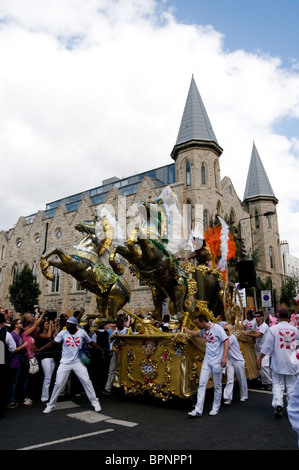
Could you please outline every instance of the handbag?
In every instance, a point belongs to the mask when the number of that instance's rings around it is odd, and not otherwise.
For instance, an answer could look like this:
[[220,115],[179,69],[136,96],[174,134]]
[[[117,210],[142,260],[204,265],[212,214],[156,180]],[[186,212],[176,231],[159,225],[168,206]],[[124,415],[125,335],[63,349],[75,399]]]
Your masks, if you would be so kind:
[[76,342],[75,340],[74,342],[77,347],[78,347],[79,351],[79,357],[83,365],[88,366],[90,362],[90,353],[88,348],[83,346],[80,349]]
[[89,350],[87,348],[83,347],[79,349],[79,355],[80,359],[83,364],[83,365],[88,366],[90,362],[90,357]]
[[29,374],[36,374],[39,370],[39,365],[37,360],[36,357],[32,357],[34,358],[29,358]]

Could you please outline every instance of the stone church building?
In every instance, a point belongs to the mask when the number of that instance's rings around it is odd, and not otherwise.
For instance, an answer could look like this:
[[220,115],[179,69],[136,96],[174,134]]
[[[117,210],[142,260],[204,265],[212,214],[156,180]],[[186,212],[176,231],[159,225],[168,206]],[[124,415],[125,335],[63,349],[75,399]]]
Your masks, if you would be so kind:
[[[39,264],[40,256],[54,246],[58,246],[67,252],[81,236],[74,228],[77,222],[93,218],[105,205],[117,215],[125,218],[125,224],[129,225],[134,213],[129,211],[140,201],[155,202],[164,188],[169,185],[178,197],[179,202],[186,224],[189,229],[199,225],[204,229],[220,216],[228,223],[231,232],[236,240],[242,240],[244,253],[247,258],[258,249],[257,276],[264,281],[271,277],[273,287],[279,296],[282,280],[282,269],[279,232],[276,208],[278,201],[273,191],[255,144],[253,144],[251,159],[248,155],[249,168],[243,200],[237,195],[232,182],[228,176],[221,177],[220,166],[220,158],[223,150],[218,142],[193,76],[192,77],[182,117],[177,139],[171,153],[171,159],[168,165],[153,169],[121,179],[114,177],[102,182],[101,186],[46,204],[46,208],[28,217],[20,217],[13,229],[0,232],[0,306],[11,308],[8,289],[14,278],[26,263],[31,267],[42,292],[39,299],[40,306],[57,315],[64,313],[69,314],[83,306],[88,314],[92,315],[96,313],[96,303],[94,295],[82,289],[73,277],[54,268],[54,281],[49,281],[42,275]],[[143,311],[152,309],[152,301],[149,288],[143,285],[127,269],[125,274],[132,290],[131,300],[127,307],[136,311]],[[242,156],[243,161],[247,161],[247,156]]]

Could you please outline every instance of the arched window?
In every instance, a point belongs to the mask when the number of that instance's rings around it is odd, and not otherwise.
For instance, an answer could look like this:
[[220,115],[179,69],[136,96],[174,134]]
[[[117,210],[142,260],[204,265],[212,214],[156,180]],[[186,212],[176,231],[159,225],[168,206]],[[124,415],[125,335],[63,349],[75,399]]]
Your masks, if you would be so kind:
[[32,273],[35,279],[35,282],[37,282],[38,268],[38,266],[36,261],[34,261],[32,267]]
[[222,216],[222,206],[220,201],[218,201],[216,209],[216,212],[218,216]]
[[13,266],[12,271],[12,282],[15,282],[16,278],[18,274],[19,270],[17,263],[16,262]]
[[255,224],[257,230],[259,227],[259,215],[256,209],[255,212],[255,217],[254,215],[255,219]]
[[274,269],[274,263],[273,254],[273,250],[271,246],[270,245],[269,252],[270,268],[273,269]]
[[184,211],[185,227],[187,234],[189,234],[192,228],[192,204],[190,200],[186,200],[186,202],[184,205]]
[[53,267],[53,278],[51,288],[51,292],[59,292],[60,275],[60,271],[57,267]]
[[204,210],[203,214],[203,218],[204,230],[207,230],[208,226],[208,214],[207,210]]
[[0,285],[2,281],[2,268],[0,268]]
[[188,160],[186,163],[186,186],[190,186],[191,184],[191,172],[190,163]]
[[216,160],[214,163],[214,174],[215,184],[215,188],[218,188],[219,186],[219,168],[218,163]]
[[232,227],[235,223],[236,217],[235,218],[235,213],[233,209],[231,209],[229,218],[229,222]]
[[203,163],[201,166],[201,181],[203,185],[206,184],[206,171],[205,166]]
[[1,259],[4,260],[5,256],[5,245],[3,245],[1,251]]

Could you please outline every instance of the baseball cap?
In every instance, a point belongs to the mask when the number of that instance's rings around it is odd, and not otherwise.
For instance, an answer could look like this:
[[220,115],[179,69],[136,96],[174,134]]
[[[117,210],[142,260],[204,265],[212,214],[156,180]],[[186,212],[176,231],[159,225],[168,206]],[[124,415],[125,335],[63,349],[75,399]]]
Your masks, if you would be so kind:
[[67,319],[67,323],[71,323],[77,325],[78,325],[77,319],[74,317],[70,317]]

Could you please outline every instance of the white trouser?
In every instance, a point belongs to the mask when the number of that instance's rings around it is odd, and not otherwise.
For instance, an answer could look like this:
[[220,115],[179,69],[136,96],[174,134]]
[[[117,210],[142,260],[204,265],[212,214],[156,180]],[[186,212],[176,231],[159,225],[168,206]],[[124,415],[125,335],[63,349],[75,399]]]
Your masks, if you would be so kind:
[[272,395],[273,393],[272,405],[275,409],[278,405],[283,407],[283,399],[284,391],[286,391],[286,401],[288,405],[292,394],[298,377],[298,375],[287,375],[275,373],[272,369]]
[[201,369],[198,389],[197,394],[197,402],[195,407],[195,411],[202,415],[203,410],[206,391],[206,388],[210,375],[213,374],[214,390],[214,397],[212,409],[218,412],[221,404],[222,390],[222,380],[223,370],[220,363],[216,365],[210,364],[204,361]]
[[[262,358],[261,365],[261,370],[260,368],[259,374],[262,384],[267,385],[273,384],[272,383],[271,373],[270,364],[270,356],[266,355]],[[256,358],[258,359],[261,353],[261,349],[256,349]]]
[[290,398],[290,400],[287,409],[288,415],[291,425],[293,429],[297,434],[298,438],[298,448],[299,446],[299,378],[297,378],[293,392]]
[[63,387],[71,371],[75,373],[78,378],[83,386],[89,400],[93,406],[98,405],[99,401],[96,395],[86,367],[82,363],[80,359],[77,360],[69,364],[60,363],[57,372],[56,377],[56,381],[54,387],[48,406],[54,406]]
[[116,355],[114,352],[113,354],[110,361],[108,376],[106,384],[105,389],[111,392],[112,388],[112,385],[114,380],[116,368]]
[[245,371],[245,366],[244,361],[239,361],[229,360],[226,371],[227,375],[227,382],[223,394],[224,399],[232,401],[233,396],[234,380],[235,373],[239,384],[240,392],[240,398],[244,399],[248,399],[248,389],[246,376]]
[[41,365],[43,370],[44,376],[42,388],[41,401],[47,401],[49,398],[49,390],[53,373],[53,372],[55,368],[55,362],[54,358],[45,358],[41,360]]

